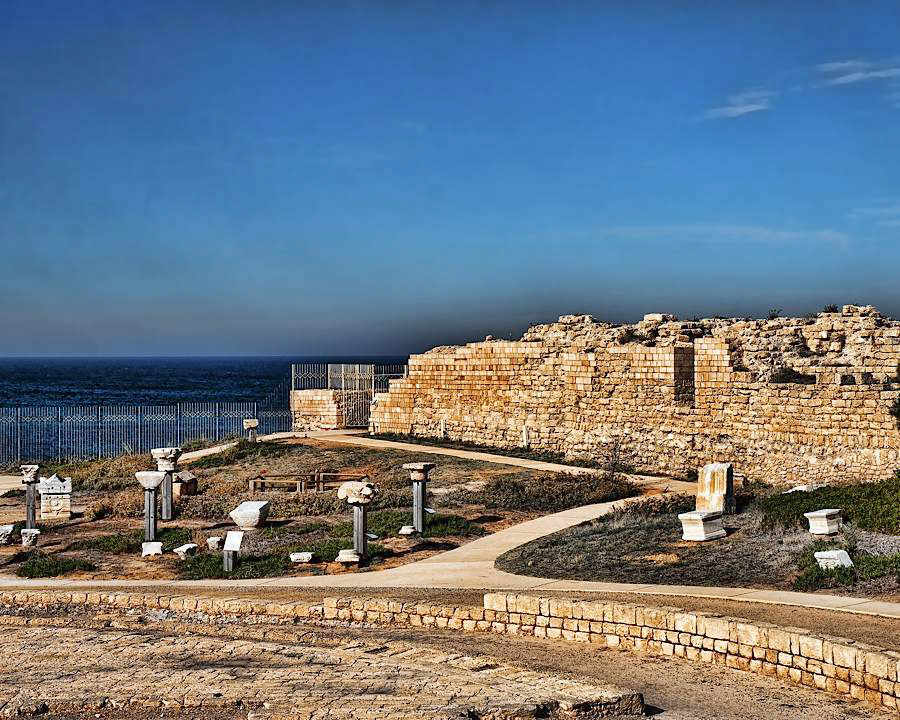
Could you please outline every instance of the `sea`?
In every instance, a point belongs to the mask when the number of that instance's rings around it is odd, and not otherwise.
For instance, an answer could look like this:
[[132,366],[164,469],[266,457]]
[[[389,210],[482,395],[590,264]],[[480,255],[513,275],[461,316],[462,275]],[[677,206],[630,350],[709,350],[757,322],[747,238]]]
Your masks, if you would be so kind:
[[263,401],[288,392],[292,363],[350,363],[405,364],[408,356],[328,357],[183,357],[171,358],[151,357],[77,358],[0,358],[0,407],[78,405],[160,405],[195,402],[246,402]]

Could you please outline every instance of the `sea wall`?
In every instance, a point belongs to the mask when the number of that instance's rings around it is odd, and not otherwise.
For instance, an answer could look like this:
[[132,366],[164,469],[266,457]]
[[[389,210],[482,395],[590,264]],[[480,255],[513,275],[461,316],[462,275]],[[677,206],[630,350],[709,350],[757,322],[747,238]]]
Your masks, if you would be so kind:
[[596,322],[588,316],[565,316],[556,323],[532,327],[519,341],[488,340],[463,346],[443,347],[410,358],[408,377],[391,381],[389,392],[377,395],[369,427],[372,431],[444,437],[498,447],[527,446],[572,457],[604,459],[615,442],[639,471],[682,475],[709,462],[733,462],[739,475],[770,482],[861,480],[888,477],[900,466],[900,429],[890,410],[900,395],[900,322],[885,317],[872,307],[846,306],[842,310],[805,318],[676,320],[667,315],[649,315],[637,325],[615,326]]

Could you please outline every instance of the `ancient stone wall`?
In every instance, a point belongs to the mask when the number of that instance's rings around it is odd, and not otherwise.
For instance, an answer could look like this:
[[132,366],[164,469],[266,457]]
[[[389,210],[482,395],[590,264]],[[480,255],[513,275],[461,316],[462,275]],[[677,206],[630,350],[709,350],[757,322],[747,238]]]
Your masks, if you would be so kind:
[[290,402],[293,421],[292,427],[296,431],[332,429],[344,428],[344,420],[341,402],[341,393],[335,390],[321,389],[291,391]]
[[770,482],[833,481],[889,477],[900,465],[900,429],[890,410],[900,395],[900,322],[882,316],[872,307],[845,306],[842,311],[808,318],[777,318],[770,320],[710,319],[680,322],[664,315],[650,315],[634,326],[614,326],[596,322],[588,316],[568,316],[553,324],[531,327],[519,341],[484,341],[457,347],[442,347],[410,358],[409,377],[391,382],[390,392],[378,395],[370,426],[373,431],[436,436],[500,447],[522,446],[525,436],[530,447],[574,457],[602,458],[617,440],[636,469],[648,472],[683,474],[710,462],[733,462],[738,475]]

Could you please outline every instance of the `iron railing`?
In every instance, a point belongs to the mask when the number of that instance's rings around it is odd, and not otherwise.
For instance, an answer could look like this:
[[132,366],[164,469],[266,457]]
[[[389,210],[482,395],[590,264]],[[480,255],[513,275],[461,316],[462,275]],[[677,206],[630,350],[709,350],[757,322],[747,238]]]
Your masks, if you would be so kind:
[[293,421],[286,403],[231,402],[210,402],[144,406],[53,406],[0,407],[0,467],[31,461],[59,461],[110,457],[125,453],[145,453],[156,447],[177,446],[193,440],[217,440],[230,436],[244,434],[242,419],[254,417],[260,420],[259,434],[289,431]]

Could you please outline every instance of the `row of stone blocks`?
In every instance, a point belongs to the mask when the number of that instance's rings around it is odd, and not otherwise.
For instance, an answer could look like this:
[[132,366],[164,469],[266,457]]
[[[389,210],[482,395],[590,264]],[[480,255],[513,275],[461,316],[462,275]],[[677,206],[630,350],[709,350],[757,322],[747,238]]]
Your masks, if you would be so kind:
[[900,653],[801,629],[674,608],[501,593],[486,593],[483,607],[458,607],[384,599],[326,597],[321,605],[298,602],[275,602],[262,599],[65,591],[17,591],[0,593],[0,604],[22,606],[80,605],[163,610],[226,616],[269,616],[288,622],[301,619],[444,628],[466,631],[529,636],[594,644],[600,647],[685,658],[785,679],[797,684],[866,701],[886,708],[899,709]]

